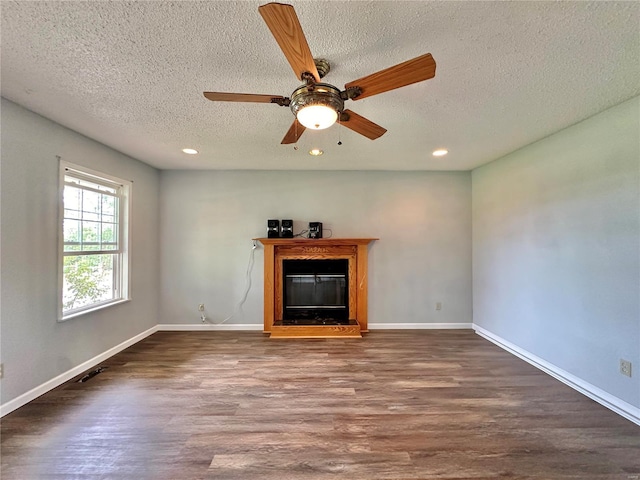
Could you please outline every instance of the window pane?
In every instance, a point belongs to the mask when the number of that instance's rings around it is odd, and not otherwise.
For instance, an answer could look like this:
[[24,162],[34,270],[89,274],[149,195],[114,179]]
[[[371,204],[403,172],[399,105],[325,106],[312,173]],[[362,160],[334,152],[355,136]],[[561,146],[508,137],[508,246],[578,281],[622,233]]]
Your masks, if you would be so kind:
[[100,220],[101,194],[95,192],[84,190],[82,197],[82,201],[83,219],[96,221]]
[[93,212],[83,211],[82,214],[82,218],[83,220],[92,221],[100,221],[100,217],[99,213]]
[[[119,201],[118,197],[65,184],[64,191],[65,208],[64,213],[64,227],[65,251],[84,251],[119,250],[118,237],[118,207]],[[97,184],[89,183],[91,188],[96,188]],[[86,183],[79,179],[78,185]],[[70,242],[79,245],[71,247]],[[67,181],[71,181],[71,177],[67,177]],[[81,222],[73,222],[78,218]]]
[[105,223],[102,226],[102,248],[106,250],[117,249],[117,224]]
[[63,230],[64,242],[80,242],[80,237],[79,233],[80,229],[80,222],[76,220],[64,219],[63,226]]
[[70,256],[64,257],[63,274],[63,312],[110,300],[115,299],[116,289],[114,278],[114,264],[118,254],[98,254],[94,255]]
[[82,241],[83,245],[87,245],[94,244],[99,242],[100,234],[100,224],[96,222],[92,222],[82,221]]
[[67,218],[76,219],[80,219],[81,217],[81,213],[80,211],[66,208],[64,210],[64,217]]
[[116,208],[117,200],[114,196],[102,195],[102,214],[111,216],[115,215],[117,209]]
[[79,211],[81,203],[80,205],[81,190],[77,188],[69,186],[64,186],[64,201],[65,209],[69,209]]

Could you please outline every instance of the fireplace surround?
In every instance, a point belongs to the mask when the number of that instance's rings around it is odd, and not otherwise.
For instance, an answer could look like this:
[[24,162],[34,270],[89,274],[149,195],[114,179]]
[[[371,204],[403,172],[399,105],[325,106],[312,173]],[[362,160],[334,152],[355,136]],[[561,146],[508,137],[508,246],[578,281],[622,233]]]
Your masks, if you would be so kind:
[[368,245],[376,238],[347,238],[312,239],[258,238],[264,247],[264,332],[274,337],[361,337],[361,332],[368,332],[367,321]]

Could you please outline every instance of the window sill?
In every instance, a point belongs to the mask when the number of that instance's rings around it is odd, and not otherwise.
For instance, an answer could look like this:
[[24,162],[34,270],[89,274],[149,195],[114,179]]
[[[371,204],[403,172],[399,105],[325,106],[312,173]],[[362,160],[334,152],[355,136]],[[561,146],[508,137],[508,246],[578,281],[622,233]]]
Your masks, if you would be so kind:
[[102,310],[106,308],[125,303],[132,301],[130,298],[126,298],[102,304],[89,309],[61,316],[58,318],[58,322],[62,322]]

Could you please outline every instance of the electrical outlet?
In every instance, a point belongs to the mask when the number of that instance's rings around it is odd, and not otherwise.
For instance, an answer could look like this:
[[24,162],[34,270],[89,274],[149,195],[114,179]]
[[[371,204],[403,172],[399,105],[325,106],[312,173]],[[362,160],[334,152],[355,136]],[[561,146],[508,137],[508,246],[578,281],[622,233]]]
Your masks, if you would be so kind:
[[441,302],[437,302],[436,305],[436,310],[441,310],[442,308],[442,304]]
[[629,361],[622,359],[620,359],[620,373],[626,376],[631,377],[632,375],[632,363]]
[[198,305],[198,309],[200,313],[200,319],[202,323],[207,323],[207,318],[205,312],[205,304],[202,303]]

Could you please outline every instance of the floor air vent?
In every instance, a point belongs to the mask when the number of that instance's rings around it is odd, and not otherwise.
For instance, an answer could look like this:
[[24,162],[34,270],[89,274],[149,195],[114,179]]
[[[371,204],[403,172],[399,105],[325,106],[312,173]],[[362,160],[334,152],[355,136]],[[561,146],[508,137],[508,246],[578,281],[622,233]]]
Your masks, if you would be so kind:
[[100,367],[89,372],[80,378],[77,382],[78,383],[83,383],[89,380],[105,370],[108,367]]

